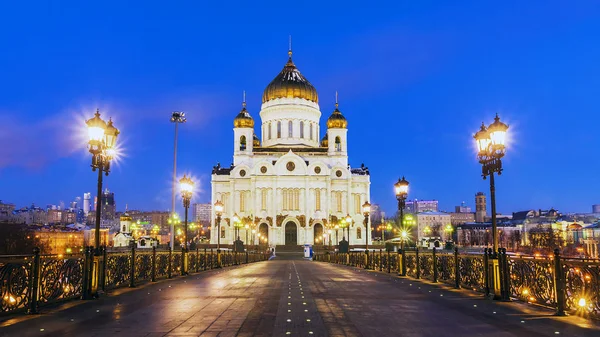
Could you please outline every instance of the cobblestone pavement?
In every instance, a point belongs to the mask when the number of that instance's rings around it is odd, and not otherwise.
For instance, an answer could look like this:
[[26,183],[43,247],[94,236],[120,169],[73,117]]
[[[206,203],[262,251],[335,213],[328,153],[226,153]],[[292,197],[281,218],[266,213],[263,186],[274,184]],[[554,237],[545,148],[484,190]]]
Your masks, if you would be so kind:
[[458,291],[444,287],[360,269],[302,260],[276,260],[232,268],[205,272],[186,277],[149,284],[91,301],[75,301],[36,316],[28,316],[5,320],[0,325],[0,336],[257,336],[504,336],[600,336],[598,327],[578,317],[555,318],[548,311],[523,304],[491,302],[469,291]]

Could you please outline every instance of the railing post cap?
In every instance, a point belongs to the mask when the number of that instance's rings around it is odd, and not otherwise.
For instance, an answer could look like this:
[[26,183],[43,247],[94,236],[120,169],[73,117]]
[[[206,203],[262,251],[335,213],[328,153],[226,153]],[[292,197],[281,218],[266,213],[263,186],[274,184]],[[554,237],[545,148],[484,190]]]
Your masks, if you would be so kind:
[[40,253],[40,248],[38,247],[34,247],[33,250],[33,254],[37,254],[36,255]]
[[560,249],[559,248],[555,248],[554,251],[554,255],[558,255],[556,256],[560,255]]

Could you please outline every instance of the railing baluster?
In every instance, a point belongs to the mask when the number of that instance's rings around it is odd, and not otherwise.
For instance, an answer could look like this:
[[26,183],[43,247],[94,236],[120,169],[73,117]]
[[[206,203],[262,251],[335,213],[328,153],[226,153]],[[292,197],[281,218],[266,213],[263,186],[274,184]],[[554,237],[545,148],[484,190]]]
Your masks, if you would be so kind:
[[458,251],[458,247],[455,247],[454,250],[454,256],[455,272],[455,276],[454,274],[455,280],[455,288],[459,289],[460,287],[460,267]]
[[41,270],[40,261],[40,250],[37,246],[33,250],[33,263],[31,264],[31,268],[29,280],[29,285],[31,289],[28,312],[30,314],[37,314],[38,312],[39,293],[40,281],[40,268]]
[[554,278],[555,288],[554,292],[556,300],[557,309],[555,315],[560,316],[565,316],[565,281],[563,268],[560,255],[560,251],[557,247],[554,251]]
[[135,287],[135,265],[136,267],[135,260],[135,246],[133,243],[131,246],[131,251],[130,270],[130,278],[129,287],[131,288]]
[[156,282],[156,246],[153,246],[152,249],[152,261],[151,278],[151,282]]
[[432,254],[432,259],[433,277],[433,283],[437,283],[438,281],[438,266],[436,254],[436,247],[433,247]]

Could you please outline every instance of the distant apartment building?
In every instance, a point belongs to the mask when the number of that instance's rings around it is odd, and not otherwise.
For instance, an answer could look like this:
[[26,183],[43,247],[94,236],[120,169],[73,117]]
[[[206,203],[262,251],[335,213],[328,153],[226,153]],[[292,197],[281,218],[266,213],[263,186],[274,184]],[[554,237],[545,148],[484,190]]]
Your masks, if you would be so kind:
[[52,224],[58,224],[62,222],[62,215],[63,211],[57,208],[52,208],[48,209],[47,214],[47,223]]
[[14,204],[6,203],[5,203],[0,200],[0,222],[14,222],[17,218],[15,214],[14,215],[15,206]]
[[127,212],[132,219],[133,222],[136,223],[138,222],[145,225],[153,225],[151,226],[158,225],[161,229],[167,229],[168,231],[169,225],[168,221],[169,219],[170,213],[166,211],[150,211],[146,212],[131,210]]
[[451,224],[454,226],[462,224],[474,222],[475,220],[475,213],[469,212],[470,213],[456,212],[452,212],[454,213],[449,213],[451,217]]
[[600,214],[600,204],[596,204],[592,205],[592,213],[596,214]]
[[466,206],[465,202],[462,202],[460,206],[455,206],[455,213],[472,213],[471,207],[467,206]]
[[433,211],[427,211],[425,212],[421,212],[414,215],[417,225],[417,240],[420,241],[424,238],[441,238],[444,242],[452,239],[451,215],[448,213]]
[[192,205],[192,218],[194,222],[201,223],[203,227],[207,227],[211,224],[212,205],[209,203],[196,203]]
[[419,200],[415,199],[413,200],[407,200],[405,203],[405,208],[408,213],[434,212],[439,212],[439,206],[437,200]]
[[47,224],[47,212],[43,209],[32,204],[33,205],[29,207],[24,207],[20,209],[14,211],[16,217],[17,223],[23,223],[29,225],[43,225]]

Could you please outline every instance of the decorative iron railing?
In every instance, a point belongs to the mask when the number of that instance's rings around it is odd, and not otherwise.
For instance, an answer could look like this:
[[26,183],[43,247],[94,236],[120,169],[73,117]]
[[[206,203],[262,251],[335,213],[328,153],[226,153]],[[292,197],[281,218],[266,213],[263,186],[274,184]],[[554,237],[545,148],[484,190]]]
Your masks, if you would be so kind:
[[[84,297],[94,285],[100,290],[108,290],[126,286],[133,287],[144,282],[153,282],[162,278],[169,278],[186,273],[184,260],[187,260],[187,273],[193,273],[211,269],[267,260],[267,255],[260,253],[236,253],[228,251],[217,252],[205,249],[186,252],[175,252],[152,249],[140,250],[133,248],[129,251],[109,252],[103,250],[95,256],[91,247],[86,249],[84,254],[62,255],[40,255],[39,250],[35,250],[33,255],[0,256],[0,314],[20,312],[37,313],[39,306]],[[98,278],[92,281],[94,261],[97,261]]]
[[[468,289],[505,300],[513,299],[555,308],[558,315],[562,315],[566,311],[585,316],[600,318],[600,260],[594,260],[562,258],[557,250],[550,257],[530,256],[509,256],[503,248],[494,254],[488,249],[482,254],[459,254],[458,250],[451,252],[442,252],[434,250],[406,250],[402,253],[377,251],[363,252],[351,252],[347,254],[331,253],[315,254],[314,261],[339,263],[357,267],[372,269],[414,278],[446,283],[458,288]],[[492,275],[495,267],[498,271],[498,275]]]

